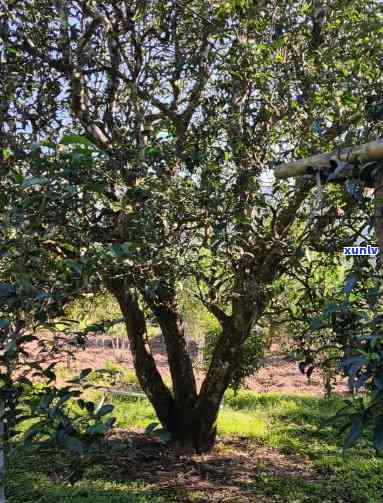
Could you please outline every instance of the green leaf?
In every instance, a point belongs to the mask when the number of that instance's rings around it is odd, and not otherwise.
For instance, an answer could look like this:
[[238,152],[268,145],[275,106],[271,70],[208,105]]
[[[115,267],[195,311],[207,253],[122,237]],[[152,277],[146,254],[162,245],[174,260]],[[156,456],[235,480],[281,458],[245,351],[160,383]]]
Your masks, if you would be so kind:
[[101,417],[113,411],[114,407],[113,405],[109,404],[105,404],[96,412],[97,417]]
[[343,449],[346,450],[353,446],[360,437],[364,426],[360,416],[357,416],[353,421],[351,428],[345,440],[343,445]]
[[105,395],[103,395],[99,403],[94,412],[95,414],[96,415],[97,415],[103,406],[105,401]]
[[0,319],[0,329],[4,329],[5,327],[9,326],[9,321],[5,319]]
[[349,295],[349,294],[354,287],[357,282],[357,276],[353,273],[348,276],[344,290],[345,295]]
[[7,149],[2,149],[3,159],[6,160],[9,158],[11,153],[9,149],[5,148]]
[[81,145],[89,147],[94,147],[94,146],[90,140],[83,136],[79,135],[73,135],[68,134],[70,135],[64,135],[59,143],[59,144],[66,145]]
[[148,434],[152,433],[159,425],[159,423],[155,422],[151,422],[145,429],[145,433]]
[[107,430],[110,430],[113,426],[116,420],[116,418],[115,417],[111,417],[107,419],[105,423],[105,428],[106,426]]
[[79,274],[81,274],[83,269],[83,268],[82,264],[76,261],[69,259],[64,260],[64,261],[67,265],[69,267],[73,270]]
[[323,326],[323,321],[319,318],[315,318],[311,320],[310,321],[310,326],[312,330],[318,330],[322,328]]
[[104,434],[107,430],[107,428],[105,424],[101,422],[94,425],[88,427],[86,431],[87,434]]
[[47,182],[47,179],[43,177],[41,177],[36,176],[24,180],[22,184],[22,188],[28,188],[35,185],[41,185]]
[[24,437],[23,439],[25,443],[29,443],[35,436],[40,434],[44,432],[44,427],[48,424],[46,420],[41,420],[33,425],[25,432]]
[[170,433],[167,431],[161,428],[154,431],[153,434],[154,435],[158,437],[161,443],[166,444],[170,442],[172,438]]
[[324,316],[328,317],[329,316],[333,313],[337,311],[338,307],[335,303],[329,303],[327,304],[326,304],[323,310],[323,312]]
[[83,454],[84,448],[84,446],[82,442],[78,439],[72,436],[68,435],[64,435],[62,439],[62,443],[64,447],[78,454]]
[[154,157],[158,155],[159,150],[158,148],[150,147],[149,149],[148,147],[147,153],[150,157]]
[[86,378],[92,371],[92,369],[90,368],[86,368],[88,369],[83,369],[80,374],[79,379],[82,380]]

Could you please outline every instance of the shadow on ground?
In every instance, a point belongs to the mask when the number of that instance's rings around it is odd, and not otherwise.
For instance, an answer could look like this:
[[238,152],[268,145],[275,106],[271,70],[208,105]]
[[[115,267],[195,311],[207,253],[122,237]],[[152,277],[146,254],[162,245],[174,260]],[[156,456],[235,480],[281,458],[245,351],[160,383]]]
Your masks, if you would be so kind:
[[14,463],[13,474],[9,484],[9,500],[13,503],[74,503],[167,502],[198,503],[217,502],[372,503],[383,502],[383,462],[371,461],[373,453],[364,447],[344,461],[340,455],[340,440],[330,427],[317,428],[340,403],[337,399],[327,401],[312,397],[242,394],[227,399],[224,406],[249,414],[249,421],[258,414],[265,414],[269,421],[269,432],[266,438],[225,437],[220,439],[212,453],[201,455],[186,454],[173,446],[164,446],[157,439],[138,432],[116,429],[110,435],[101,460],[90,469],[84,480],[74,486],[65,483],[65,456],[60,452],[38,452],[34,449],[20,453]]

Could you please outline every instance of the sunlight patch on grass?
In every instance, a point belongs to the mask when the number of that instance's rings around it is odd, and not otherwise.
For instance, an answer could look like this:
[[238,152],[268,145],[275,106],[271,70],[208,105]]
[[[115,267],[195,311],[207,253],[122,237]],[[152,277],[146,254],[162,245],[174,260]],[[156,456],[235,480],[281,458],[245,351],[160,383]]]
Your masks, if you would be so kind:
[[116,422],[115,426],[119,428],[127,428],[131,427],[136,428],[145,428],[150,422],[158,422],[153,408],[146,398],[139,398],[127,396],[116,396],[107,395],[108,402],[115,406],[113,414],[116,418]]
[[249,413],[243,412],[239,410],[234,410],[228,407],[225,407],[221,409],[218,420],[218,430],[222,435],[239,436],[244,436],[254,438],[259,438],[263,439],[267,437],[268,433],[267,432],[268,428],[266,418],[261,415],[253,415],[249,418]]
[[[246,487],[255,499],[296,503],[310,502],[325,503],[380,503],[383,499],[383,460],[376,457],[366,438],[346,455],[342,456],[342,439],[330,425],[326,425],[322,422],[334,413],[342,400],[337,396],[330,400],[313,397],[295,395],[263,394],[241,390],[236,396],[229,390],[218,418],[218,427],[220,435],[243,437],[261,441],[262,446],[269,448],[277,454],[274,460],[276,469],[270,469],[267,463],[260,462]],[[134,503],[184,501],[187,490],[187,502],[199,497],[187,488],[154,490],[142,481],[134,484],[127,479],[121,482],[110,480],[105,474],[101,465],[86,474],[86,479],[72,487],[56,478],[56,474],[61,475],[64,465],[61,456],[57,455],[55,465],[47,458],[46,472],[51,473],[54,467],[53,477],[47,477],[43,471],[44,457],[36,463],[33,458],[22,457],[18,460],[19,466],[15,477],[11,475],[9,500],[13,503],[54,503],[59,502],[72,503],[130,502]],[[107,401],[115,406],[113,413],[117,418],[116,427],[127,429],[144,429],[150,422],[158,422],[152,407],[146,398],[107,394]],[[298,468],[301,459],[311,467],[310,480],[303,479]],[[88,391],[95,399],[103,393]],[[284,470],[284,460],[293,469]],[[258,442],[253,442],[255,455]]]

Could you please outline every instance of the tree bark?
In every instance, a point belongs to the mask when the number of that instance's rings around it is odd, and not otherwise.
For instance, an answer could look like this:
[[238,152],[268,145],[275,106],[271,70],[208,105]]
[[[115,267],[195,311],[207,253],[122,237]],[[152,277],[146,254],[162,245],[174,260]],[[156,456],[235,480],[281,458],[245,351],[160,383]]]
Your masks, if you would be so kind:
[[224,327],[220,338],[216,346],[214,354],[207,374],[202,384],[194,416],[193,435],[193,443],[196,451],[199,453],[210,451],[216,441],[217,428],[216,424],[220,406],[233,374],[239,363],[244,343],[249,335],[251,330],[250,326],[240,328],[233,323],[232,318]]
[[147,349],[145,343],[146,323],[144,315],[138,303],[138,300],[135,294],[127,288],[122,279],[112,279],[107,282],[107,286],[118,302],[122,313],[124,317],[135,369],[137,377],[142,388],[153,406],[160,421],[164,428],[171,432],[173,421],[174,400],[169,390],[163,381],[162,377],[157,368],[153,357]]
[[188,431],[190,428],[190,417],[197,400],[197,393],[196,384],[191,359],[187,351],[185,335],[175,296],[175,295],[159,305],[149,301],[148,303],[157,319],[162,331],[166,346],[169,366],[172,380],[175,405],[174,413],[175,417],[172,434],[176,440],[180,440],[188,435]]
[[[252,329],[257,320],[261,317],[268,302],[268,295],[263,287],[267,282],[249,276],[246,272],[247,265],[245,258],[240,265],[233,289],[239,296],[233,296],[232,303],[232,314],[228,316],[221,313],[220,322],[222,329],[221,337],[216,344],[211,363],[200,390],[196,410],[196,426],[194,432],[194,442],[197,452],[209,451],[214,444],[216,435],[216,421],[224,394],[230,383],[232,377],[239,364],[242,350],[245,342],[250,335]],[[266,279],[271,280],[273,275]]]
[[[109,280],[108,287],[118,301],[124,317],[135,369],[141,386],[153,406],[162,425],[171,435],[173,440],[182,448],[192,449],[198,453],[210,451],[215,443],[217,431],[216,422],[223,397],[239,361],[244,342],[250,334],[254,320],[262,314],[265,303],[261,299],[255,307],[246,302],[234,301],[234,313],[221,321],[222,334],[216,346],[210,366],[198,396],[191,361],[186,349],[186,343],[175,298],[156,304],[151,303],[151,307],[161,327],[165,339],[174,389],[172,394],[164,383],[152,356],[147,350],[145,344],[145,319],[136,297],[129,289],[125,289],[123,280]],[[249,285],[243,284],[244,290]]]
[[383,159],[383,140],[381,139],[369,143],[337,150],[331,152],[315,155],[311,157],[291,162],[281,164],[275,168],[274,172],[275,178],[285,178],[301,176],[306,174],[309,167],[314,167],[318,169],[325,169],[330,167],[330,160],[340,160],[344,162],[350,162],[357,160],[371,161]]
[[193,440],[197,452],[209,451],[213,446],[215,442],[217,430],[216,423],[220,406],[225,392],[229,384],[232,374],[239,359],[244,339],[242,340],[236,330],[230,322],[224,327],[220,338],[217,343],[209,369],[201,387],[197,406],[196,423],[193,434],[194,436]]

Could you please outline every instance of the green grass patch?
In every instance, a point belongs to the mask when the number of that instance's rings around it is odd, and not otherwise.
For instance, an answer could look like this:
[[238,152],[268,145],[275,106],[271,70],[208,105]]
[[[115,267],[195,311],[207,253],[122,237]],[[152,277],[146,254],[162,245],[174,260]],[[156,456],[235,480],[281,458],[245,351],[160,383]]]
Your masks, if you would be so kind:
[[13,503],[145,503],[149,502],[160,503],[165,503],[173,501],[179,501],[179,491],[172,489],[154,491],[146,483],[138,481],[113,481],[104,476],[102,466],[97,465],[87,471],[85,477],[75,485],[71,485],[60,479],[67,466],[68,460],[65,454],[61,451],[37,451],[34,447],[21,450],[18,456],[12,457],[8,469],[7,494],[7,501]]
[[[328,399],[299,395],[261,394],[242,390],[235,396],[230,390],[226,395],[218,420],[219,435],[223,437],[245,437],[254,440],[254,457],[256,458],[256,446],[260,445],[278,452],[279,456],[292,457],[291,465],[298,467],[300,459],[308,459],[312,470],[315,475],[312,480],[303,479],[291,472],[280,473],[260,464],[251,476],[252,480],[243,486],[254,497],[254,501],[266,499],[291,503],[309,502],[332,503],[379,503],[383,501],[383,460],[376,457],[366,436],[357,446],[343,457],[342,452],[342,439],[326,420],[340,407],[342,402],[338,396]],[[9,483],[10,499],[13,503],[50,502],[96,503],[103,501],[107,502],[186,501],[193,501],[193,491],[184,494],[181,490],[169,489],[165,491],[155,490],[142,481],[116,480],[103,476],[103,465],[99,465],[86,474],[85,479],[73,487],[59,480],[60,464],[65,462],[59,455],[51,461],[48,454],[42,463],[31,454],[30,457],[16,458]],[[154,411],[146,398],[108,394],[107,401],[115,405],[116,427],[121,428],[144,428],[156,419]]]

